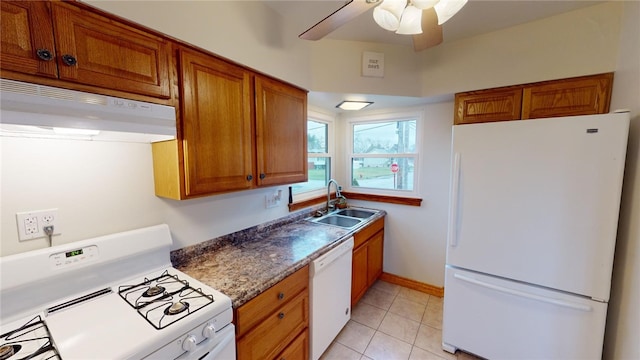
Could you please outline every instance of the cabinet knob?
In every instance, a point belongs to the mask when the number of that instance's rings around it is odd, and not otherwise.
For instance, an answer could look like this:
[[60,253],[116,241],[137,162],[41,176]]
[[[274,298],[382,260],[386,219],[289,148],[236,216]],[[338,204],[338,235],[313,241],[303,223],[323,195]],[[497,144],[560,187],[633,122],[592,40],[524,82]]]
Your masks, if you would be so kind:
[[278,299],[280,300],[284,299],[285,296],[284,293],[280,292],[278,295]]
[[259,176],[261,180],[265,178],[267,176],[263,173],[262,172]]
[[283,313],[279,313],[278,315],[279,319],[283,319],[285,316],[285,314]]
[[246,179],[248,180],[246,181],[250,181],[254,178],[253,177],[250,173],[249,175],[247,175]]
[[62,56],[62,60],[65,65],[69,66],[73,66],[77,64],[77,62],[76,58],[71,55],[70,55],[67,54]]
[[37,56],[42,60],[46,61],[50,61],[53,59],[53,55],[49,50],[45,49],[38,49],[36,52]]

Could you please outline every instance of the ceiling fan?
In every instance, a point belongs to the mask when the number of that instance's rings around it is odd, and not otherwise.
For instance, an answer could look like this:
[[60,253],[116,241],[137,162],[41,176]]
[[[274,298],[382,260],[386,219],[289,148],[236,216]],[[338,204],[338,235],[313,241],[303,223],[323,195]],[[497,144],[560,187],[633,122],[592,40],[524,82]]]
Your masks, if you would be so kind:
[[298,36],[307,40],[319,40],[346,23],[374,7],[373,16],[375,22],[384,29],[399,34],[412,35],[414,51],[420,51],[438,45],[443,41],[442,24],[453,16],[466,4],[468,0],[347,0],[344,5]]

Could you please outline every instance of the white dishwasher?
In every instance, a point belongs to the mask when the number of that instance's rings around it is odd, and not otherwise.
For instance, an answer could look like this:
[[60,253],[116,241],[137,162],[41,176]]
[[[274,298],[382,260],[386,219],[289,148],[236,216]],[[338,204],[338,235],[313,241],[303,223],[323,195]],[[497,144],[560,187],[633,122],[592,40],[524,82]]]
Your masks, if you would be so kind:
[[310,305],[311,309],[310,324],[310,354],[312,360],[318,360],[350,318],[351,310],[351,286],[353,237],[352,237],[312,262],[310,269]]

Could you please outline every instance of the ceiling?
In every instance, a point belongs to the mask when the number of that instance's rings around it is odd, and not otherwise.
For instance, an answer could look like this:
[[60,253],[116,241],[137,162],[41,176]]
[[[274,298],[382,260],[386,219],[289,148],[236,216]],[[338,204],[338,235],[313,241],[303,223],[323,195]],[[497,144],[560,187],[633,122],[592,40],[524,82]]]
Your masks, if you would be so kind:
[[[482,34],[570,11],[604,2],[593,0],[565,0],[561,1],[531,0],[470,0],[459,12],[443,25],[443,42],[449,42]],[[299,34],[303,32],[342,6],[347,0],[261,0],[268,6],[282,15]],[[412,46],[411,36],[394,34],[379,27],[373,20],[373,8],[329,34],[326,38],[337,40],[359,41]],[[375,102],[368,109],[414,105],[443,100],[400,97],[351,94],[350,100],[366,100]],[[333,109],[335,105],[344,99],[344,94],[311,93],[309,95],[309,104],[326,109]]]

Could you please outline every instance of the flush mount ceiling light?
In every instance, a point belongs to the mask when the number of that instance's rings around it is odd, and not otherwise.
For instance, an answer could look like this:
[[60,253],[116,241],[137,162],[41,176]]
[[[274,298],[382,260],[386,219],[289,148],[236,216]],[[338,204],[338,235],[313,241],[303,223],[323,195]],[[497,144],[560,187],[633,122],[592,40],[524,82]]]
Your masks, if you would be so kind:
[[398,34],[404,34],[413,35],[422,33],[422,12],[433,7],[438,17],[438,25],[443,24],[452,17],[466,4],[468,0],[383,0],[382,3],[374,8],[373,17],[376,23],[385,30],[396,32]]
[[339,108],[345,110],[360,110],[372,104],[374,102],[360,101],[343,101],[337,105],[336,104],[336,108]]

